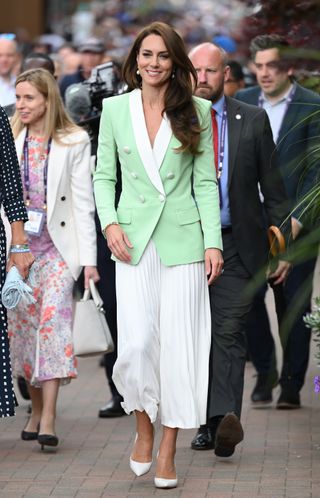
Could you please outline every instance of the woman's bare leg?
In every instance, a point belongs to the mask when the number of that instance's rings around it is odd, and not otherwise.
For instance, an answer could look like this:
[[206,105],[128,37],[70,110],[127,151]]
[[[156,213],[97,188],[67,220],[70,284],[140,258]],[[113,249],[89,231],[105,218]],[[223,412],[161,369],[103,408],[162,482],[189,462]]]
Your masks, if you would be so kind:
[[136,427],[137,439],[134,445],[133,450],[131,456],[132,460],[143,463],[151,462],[152,458],[152,453],[154,437],[154,429],[149,417],[145,411],[141,412],[136,410],[135,412],[136,420]]
[[60,381],[59,379],[51,379],[53,380],[44,381],[42,385],[42,390],[43,406],[40,424],[39,434],[50,434],[55,435],[55,428],[56,408],[57,398],[59,389]]
[[31,414],[26,426],[25,426],[24,430],[28,432],[38,432],[38,427],[40,422],[42,411],[43,404],[42,397],[42,388],[36,388],[27,383],[27,385],[31,400],[32,408]]
[[176,451],[176,443],[178,432],[178,428],[171,428],[163,425],[163,433],[162,438],[160,444],[159,452],[157,460],[156,477],[167,479],[176,479],[176,472],[174,460],[175,455]]

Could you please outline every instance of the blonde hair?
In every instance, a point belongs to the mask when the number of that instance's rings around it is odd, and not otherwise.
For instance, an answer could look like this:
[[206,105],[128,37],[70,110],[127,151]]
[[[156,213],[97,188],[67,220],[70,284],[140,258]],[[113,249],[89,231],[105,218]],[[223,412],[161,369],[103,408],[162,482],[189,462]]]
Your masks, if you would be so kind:
[[[61,97],[57,83],[53,76],[46,70],[41,68],[26,70],[18,76],[15,85],[16,87],[19,83],[28,82],[33,86],[44,96],[47,105],[46,109],[44,130],[45,140],[51,138],[61,144],[66,145],[62,140],[63,136],[82,130],[75,123],[66,111]],[[25,126],[22,122],[18,111],[16,110],[11,120],[11,126],[15,140]]]

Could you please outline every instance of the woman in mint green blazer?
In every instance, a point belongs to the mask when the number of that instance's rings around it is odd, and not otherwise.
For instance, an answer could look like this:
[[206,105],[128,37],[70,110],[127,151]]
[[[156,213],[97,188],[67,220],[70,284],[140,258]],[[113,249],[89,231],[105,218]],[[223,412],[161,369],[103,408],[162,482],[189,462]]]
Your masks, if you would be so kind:
[[[124,399],[123,407],[127,413],[136,412],[136,437],[130,459],[130,467],[138,476],[147,473],[151,469],[154,434],[153,424],[160,408],[163,431],[157,461],[155,485],[162,488],[175,487],[177,482],[174,460],[178,428],[193,428],[205,423],[210,342],[210,311],[207,286],[221,273],[223,266],[218,192],[215,174],[211,124],[210,102],[191,96],[196,74],[188,58],[181,38],[171,27],[163,23],[154,22],[139,33],[124,65],[124,78],[131,92],[104,100],[100,126],[97,167],[94,177],[94,186],[97,209],[106,239],[116,261],[116,282],[118,313],[118,358],[114,368],[113,379]],[[117,158],[121,164],[122,192],[118,206],[115,210],[115,191]]]

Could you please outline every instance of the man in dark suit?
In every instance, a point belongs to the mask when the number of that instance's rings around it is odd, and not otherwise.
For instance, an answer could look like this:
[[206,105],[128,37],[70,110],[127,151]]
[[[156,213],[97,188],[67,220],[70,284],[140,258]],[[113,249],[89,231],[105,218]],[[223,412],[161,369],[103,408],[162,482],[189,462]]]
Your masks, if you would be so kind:
[[[293,317],[291,325],[285,325],[285,319],[281,320],[280,330],[283,346],[283,365],[280,379],[281,393],[276,405],[280,409],[300,408],[300,391],[303,385],[309,357],[310,331],[303,322],[303,317],[310,309],[313,276],[318,249],[317,244],[310,244],[306,238],[310,233],[307,215],[309,211],[301,201],[316,183],[319,169],[319,152],[316,156],[320,131],[320,97],[296,83],[293,79],[292,59],[286,59],[285,55],[289,48],[286,39],[277,35],[262,35],[253,39],[250,46],[252,58],[255,63],[258,86],[240,91],[235,95],[238,100],[264,108],[268,114],[273,134],[274,141],[277,145],[277,154],[279,166],[293,213],[292,220],[292,234],[299,245],[304,245],[310,254],[305,262],[295,265],[284,286],[285,302]],[[272,403],[272,388],[278,375],[275,363],[275,349],[264,300],[265,288],[257,294],[248,322],[247,329],[248,346],[250,357],[258,373],[257,382],[251,396],[253,404],[258,405]]]
[[[243,390],[244,370],[246,357],[245,322],[252,303],[250,295],[245,292],[253,278],[266,264],[268,259],[268,250],[267,229],[259,193],[258,182],[265,199],[265,208],[268,224],[279,226],[288,214],[286,207],[286,198],[282,181],[274,161],[274,145],[268,117],[265,111],[256,107],[241,103],[232,98],[224,96],[224,83],[229,77],[229,68],[226,64],[226,53],[219,47],[211,43],[204,43],[194,48],[189,55],[198,75],[197,95],[212,101],[212,107],[214,111],[213,126],[215,138],[214,148],[218,170],[221,204],[221,218],[223,242],[224,272],[214,284],[209,287],[212,319],[212,340],[207,424],[201,427],[190,445],[194,450],[214,449],[217,456],[227,457],[232,455],[236,445],[243,439],[243,432],[240,420]],[[274,279],[280,283],[286,278],[290,265],[284,261],[280,261],[273,275]],[[217,118],[217,129],[214,122]]]

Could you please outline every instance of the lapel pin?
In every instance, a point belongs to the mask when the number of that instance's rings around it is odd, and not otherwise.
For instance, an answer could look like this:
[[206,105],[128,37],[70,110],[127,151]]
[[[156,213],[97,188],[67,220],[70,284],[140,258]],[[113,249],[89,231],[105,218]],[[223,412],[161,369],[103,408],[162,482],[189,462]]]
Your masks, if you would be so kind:
[[236,114],[235,117],[238,121],[239,120],[241,119],[241,115],[240,114]]

